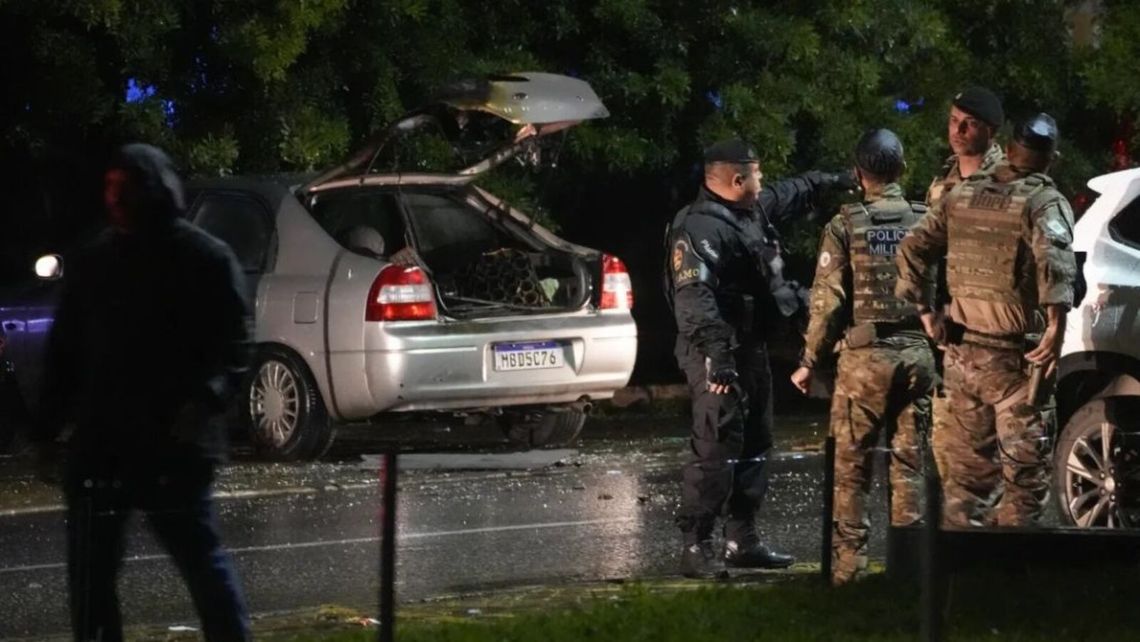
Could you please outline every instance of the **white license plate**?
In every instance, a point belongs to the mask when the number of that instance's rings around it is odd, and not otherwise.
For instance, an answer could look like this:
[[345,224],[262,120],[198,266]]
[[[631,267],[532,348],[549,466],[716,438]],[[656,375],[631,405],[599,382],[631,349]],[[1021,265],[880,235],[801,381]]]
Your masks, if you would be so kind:
[[565,364],[565,358],[562,346],[556,342],[545,341],[543,342],[527,342],[498,344],[493,346],[493,366],[495,371],[505,371],[528,370],[558,368]]

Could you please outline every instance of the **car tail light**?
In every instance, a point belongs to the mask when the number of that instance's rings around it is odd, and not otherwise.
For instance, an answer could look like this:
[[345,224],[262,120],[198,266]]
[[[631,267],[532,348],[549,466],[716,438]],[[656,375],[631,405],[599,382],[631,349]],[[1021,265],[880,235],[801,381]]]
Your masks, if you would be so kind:
[[634,301],[632,283],[627,269],[623,262],[613,255],[602,254],[602,291],[600,309],[632,309]]
[[381,271],[371,286],[366,309],[366,321],[379,321],[431,320],[437,317],[434,290],[425,272],[417,267],[406,267],[391,265]]

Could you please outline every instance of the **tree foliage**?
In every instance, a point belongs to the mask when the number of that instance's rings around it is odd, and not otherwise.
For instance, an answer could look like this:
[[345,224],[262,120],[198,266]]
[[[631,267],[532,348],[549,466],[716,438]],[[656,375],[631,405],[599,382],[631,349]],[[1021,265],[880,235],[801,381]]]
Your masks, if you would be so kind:
[[772,178],[813,167],[848,166],[852,143],[867,126],[897,129],[907,144],[910,167],[905,184],[916,197],[943,161],[945,107],[954,93],[971,82],[989,85],[1003,95],[1011,118],[1046,109],[1062,122],[1066,160],[1057,172],[1069,192],[1105,165],[1111,136],[1140,110],[1140,9],[1128,2],[1109,2],[1102,13],[1099,46],[1073,46],[1066,29],[1072,10],[1057,0],[807,0],[795,3],[774,2],[617,0],[479,3],[466,0],[77,0],[0,2],[3,42],[2,146],[9,152],[41,150],[78,141],[148,140],[169,148],[191,172],[207,174],[309,170],[332,164],[388,121],[428,99],[436,87],[455,77],[533,68],[588,78],[613,112],[610,120],[582,127],[569,138],[559,182],[570,185],[601,172],[616,176],[687,177],[703,146],[718,138],[743,135],[762,149],[765,172]]

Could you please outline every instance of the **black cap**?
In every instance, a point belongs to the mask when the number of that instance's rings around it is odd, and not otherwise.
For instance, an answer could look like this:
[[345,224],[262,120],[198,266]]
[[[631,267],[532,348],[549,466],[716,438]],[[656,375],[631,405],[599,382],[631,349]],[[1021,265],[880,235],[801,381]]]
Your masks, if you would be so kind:
[[895,133],[887,129],[873,129],[866,132],[858,141],[855,151],[855,162],[859,168],[877,177],[892,180],[901,174],[904,168],[904,154],[902,142]]
[[1039,113],[1021,122],[1014,128],[1013,137],[1014,141],[1029,149],[1040,152],[1051,153],[1055,151],[1059,137],[1059,131],[1055,120],[1049,115],[1045,113]]
[[1001,127],[1004,121],[1004,114],[1000,98],[988,89],[978,86],[974,86],[966,89],[956,95],[952,102],[955,107],[970,114],[995,128]]
[[717,142],[705,149],[704,154],[704,162],[708,164],[721,162],[730,163],[746,163],[759,162],[759,158],[754,148],[743,140],[737,139],[730,139]]

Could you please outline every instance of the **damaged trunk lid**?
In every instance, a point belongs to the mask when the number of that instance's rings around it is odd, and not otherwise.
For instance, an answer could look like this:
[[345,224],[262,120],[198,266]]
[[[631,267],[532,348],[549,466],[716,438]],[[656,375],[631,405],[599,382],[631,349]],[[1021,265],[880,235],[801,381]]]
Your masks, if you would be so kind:
[[537,72],[526,72],[457,82],[443,87],[431,105],[410,113],[390,125],[342,164],[321,174],[300,189],[305,194],[352,185],[382,184],[391,181],[393,175],[411,182],[421,182],[415,175],[451,175],[459,183],[466,182],[509,159],[540,137],[564,130],[584,121],[608,117],[609,111],[587,82],[567,76]]

